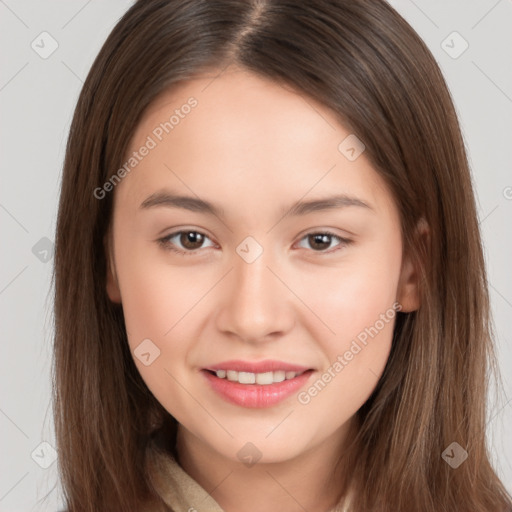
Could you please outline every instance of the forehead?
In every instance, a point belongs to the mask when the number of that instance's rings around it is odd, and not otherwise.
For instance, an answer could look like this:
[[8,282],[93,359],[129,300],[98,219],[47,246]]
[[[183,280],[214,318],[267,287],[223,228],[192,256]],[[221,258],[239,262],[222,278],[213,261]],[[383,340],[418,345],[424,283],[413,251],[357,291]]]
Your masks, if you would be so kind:
[[[335,143],[339,136],[340,124],[336,119],[335,114],[311,98],[283,83],[278,83],[235,67],[220,72],[212,72],[200,74],[193,79],[175,85],[160,95],[145,112],[137,131],[141,134],[156,124],[169,120],[174,111],[185,108],[191,97],[197,101],[197,107],[178,121],[181,126],[179,130],[177,124],[170,135],[175,140],[179,140],[180,133],[185,136],[187,125],[202,126],[206,129],[196,135],[197,141],[203,148],[210,141],[216,144],[223,142],[229,143],[233,146],[237,143],[247,143],[250,136],[253,143],[275,141],[276,148],[280,145],[285,146],[284,142],[292,140],[299,144],[315,145],[321,140]],[[191,121],[184,121],[189,117]]]
[[257,191],[264,188],[273,197],[290,193],[290,198],[298,199],[310,189],[319,193],[343,187],[340,191],[366,195],[369,200],[374,200],[386,190],[383,183],[363,154],[355,161],[348,160],[339,149],[340,144],[350,135],[331,110],[289,86],[271,81],[244,70],[228,69],[221,73],[212,71],[175,85],[155,99],[144,114],[136,129],[129,147],[128,156],[138,149],[150,138],[155,145],[118,189],[129,188],[128,194],[140,202],[149,194],[165,185],[190,191],[199,196],[222,196],[227,199],[231,192],[257,197]]

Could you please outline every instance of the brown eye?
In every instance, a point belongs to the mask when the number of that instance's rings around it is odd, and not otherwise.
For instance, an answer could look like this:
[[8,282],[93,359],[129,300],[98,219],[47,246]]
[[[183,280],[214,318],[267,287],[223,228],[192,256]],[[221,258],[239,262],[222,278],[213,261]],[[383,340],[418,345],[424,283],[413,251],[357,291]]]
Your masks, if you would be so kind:
[[[203,246],[206,240],[209,240],[209,237],[200,232],[192,230],[182,230],[170,234],[163,238],[158,240],[158,241],[164,248],[183,255],[192,255],[198,252],[202,247],[206,248],[209,246]],[[211,243],[210,247],[214,245]]]
[[308,236],[308,240],[312,248],[316,250],[316,249],[321,250],[328,249],[331,244],[332,240],[330,235],[324,234],[312,234]]
[[[328,253],[333,252],[339,249],[349,245],[353,241],[341,237],[332,233],[326,232],[316,232],[307,234],[301,241],[306,240],[309,246],[313,251],[321,253],[323,252]],[[337,240],[339,242],[334,250],[328,251],[326,250],[333,246],[332,245],[333,240]]]
[[179,240],[183,247],[187,249],[192,250],[200,248],[203,242],[205,237],[200,233],[192,231],[185,231],[180,233],[180,236]]

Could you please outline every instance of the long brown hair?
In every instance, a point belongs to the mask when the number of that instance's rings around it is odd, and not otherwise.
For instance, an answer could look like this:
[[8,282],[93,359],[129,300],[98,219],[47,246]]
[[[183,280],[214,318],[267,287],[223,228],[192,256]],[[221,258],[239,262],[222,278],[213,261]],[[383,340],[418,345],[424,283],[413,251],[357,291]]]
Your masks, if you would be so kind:
[[[496,367],[492,344],[492,331],[487,282],[470,172],[457,118],[448,89],[433,56],[414,30],[383,0],[139,0],[127,11],[106,40],[85,81],[72,121],[64,165],[56,235],[55,272],[54,415],[62,485],[69,512],[136,511],[155,497],[144,471],[145,449],[151,433],[158,429],[173,437],[177,423],[151,394],[136,369],[127,342],[122,307],[111,302],[106,295],[107,264],[104,239],[111,222],[113,192],[99,200],[94,194],[124,163],[127,146],[142,114],[158,94],[206,69],[223,69],[231,63],[292,88],[330,108],[345,127],[364,141],[367,157],[390,187],[400,211],[404,250],[413,258],[421,275],[421,308],[413,313],[398,313],[391,352],[386,368],[372,396],[357,413],[360,426],[355,442],[342,459],[352,469],[353,511],[504,511],[512,501],[490,465],[485,439],[487,379]],[[467,459],[455,470],[441,455],[454,441],[468,453]],[[431,229],[429,239],[418,237],[414,228],[422,217]]]

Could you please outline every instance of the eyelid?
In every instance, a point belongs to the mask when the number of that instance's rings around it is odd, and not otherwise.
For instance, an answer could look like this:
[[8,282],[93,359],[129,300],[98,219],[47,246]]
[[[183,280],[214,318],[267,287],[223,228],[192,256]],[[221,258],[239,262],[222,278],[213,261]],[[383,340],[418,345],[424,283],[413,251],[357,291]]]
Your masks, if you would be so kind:
[[[212,241],[210,236],[205,233],[201,230],[193,228],[180,228],[157,240],[158,243],[165,249],[182,255],[191,256],[196,255],[203,249],[211,248],[213,246],[191,250],[185,250],[177,248],[168,241],[178,235],[191,232],[199,234]],[[336,239],[340,242],[336,247],[337,248],[321,251],[308,250],[314,254],[325,255],[330,254],[353,243],[354,240],[344,237],[335,233],[329,229],[321,229],[316,228],[299,235],[299,243],[311,235],[326,235]]]
[[307,251],[315,254],[326,255],[334,253],[338,250],[348,246],[353,243],[353,240],[342,236],[335,233],[329,229],[315,229],[307,232],[299,238],[299,242],[311,235],[326,235],[336,239],[340,242],[334,249],[330,249],[322,251],[317,251],[311,250]]
[[[199,234],[210,240],[211,240],[211,237],[201,230],[193,228],[180,228],[157,240],[157,241],[165,250],[169,250],[176,253],[187,256],[196,255],[201,249],[190,250],[186,250],[175,247],[175,245],[170,242],[170,239],[174,237],[183,233],[187,233],[191,232]],[[208,248],[213,246],[209,246]]]

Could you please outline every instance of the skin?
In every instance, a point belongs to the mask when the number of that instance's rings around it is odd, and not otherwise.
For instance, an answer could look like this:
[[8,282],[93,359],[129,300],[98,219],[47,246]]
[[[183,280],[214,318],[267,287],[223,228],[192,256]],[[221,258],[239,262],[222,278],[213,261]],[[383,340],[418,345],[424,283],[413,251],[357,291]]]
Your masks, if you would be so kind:
[[[257,361],[275,359],[314,368],[311,384],[350,348],[352,341],[398,301],[404,313],[418,308],[417,272],[403,256],[399,214],[388,188],[363,154],[351,162],[337,148],[349,134],[330,110],[299,93],[232,66],[218,76],[203,74],[160,95],[145,113],[130,144],[129,153],[138,149],[154,129],[192,96],[199,102],[115,188],[113,221],[108,246],[110,266],[106,288],[111,301],[122,303],[131,352],[147,337],[160,349],[160,355],[147,367],[134,357],[138,370],[152,393],[180,424],[177,444],[180,464],[228,512],[328,510],[339,500],[339,484],[345,470],[333,471],[357,412],[373,391],[389,357],[394,323],[393,319],[306,405],[299,403],[296,393],[278,405],[263,409],[250,409],[228,403],[212,390],[200,372],[206,366],[232,359]],[[222,217],[170,207],[139,208],[145,198],[162,189],[207,200],[224,209]],[[295,202],[329,196],[335,192],[355,196],[371,206],[320,210],[301,216],[284,215]],[[192,245],[193,255],[177,254],[159,244],[158,239],[181,229],[203,232],[207,238]],[[254,262],[248,263],[235,250],[248,235],[254,238],[264,251]],[[246,468],[236,454],[248,441],[254,444],[263,455],[257,464]],[[344,246],[333,236],[322,246],[306,235],[327,230],[353,242]],[[184,251],[184,237],[175,236],[171,242]]]

